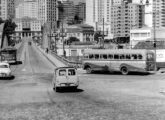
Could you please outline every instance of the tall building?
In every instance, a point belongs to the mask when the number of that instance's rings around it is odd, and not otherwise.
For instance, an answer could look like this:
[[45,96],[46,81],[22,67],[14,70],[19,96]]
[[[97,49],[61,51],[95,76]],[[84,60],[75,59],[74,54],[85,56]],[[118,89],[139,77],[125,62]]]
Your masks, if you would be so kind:
[[16,35],[22,37],[20,38],[25,37],[31,37],[40,36],[41,34],[41,26],[40,21],[35,18],[23,17],[25,18],[18,18],[14,19],[15,24],[16,22],[17,28],[16,26],[15,33]]
[[75,7],[75,12],[79,19],[83,21],[85,21],[86,17],[86,4],[82,2],[79,2]]
[[49,25],[50,27],[51,25],[51,29],[56,29],[57,26],[58,14],[57,0],[38,0],[38,17],[41,22],[41,25],[44,25],[44,23],[48,23]]
[[37,0],[23,0],[25,1],[17,6],[16,7],[16,18],[22,18],[27,17],[34,18],[38,19],[38,5]]
[[[109,39],[113,38],[113,34],[110,33],[112,33],[111,30],[111,8],[113,4],[120,4],[122,0],[87,0],[86,3],[86,23],[93,26],[95,29],[95,31],[105,31],[104,34],[106,34],[106,38]],[[88,12],[89,11],[91,12]]]
[[3,20],[7,19],[8,15],[7,14],[7,0],[0,0],[0,16]]
[[[145,26],[152,27],[153,25],[153,9],[152,11],[153,7],[153,0],[133,0],[133,3],[136,3],[145,5]],[[145,4],[148,2],[149,2],[149,4]]]
[[90,11],[91,12],[86,12],[86,23],[90,25],[94,26],[96,31],[104,31],[104,34],[107,36],[106,39],[114,38],[119,37],[129,37],[129,31],[133,26],[140,27],[144,24],[144,5],[137,4],[133,4],[132,1],[133,0],[87,0],[86,3],[86,11]]
[[7,0],[7,11],[8,17],[13,18],[15,18],[15,0]]
[[153,15],[153,27],[155,22],[155,27],[158,28],[165,28],[165,0],[153,0],[153,7],[152,5],[153,9],[153,13],[154,13],[155,13],[155,17],[154,14]]
[[75,14],[75,6],[73,1],[65,0],[67,1],[62,1],[62,3],[61,3],[63,7],[63,13],[59,14],[61,16],[58,18],[64,19],[67,23],[72,24],[74,20]]
[[145,6],[140,4],[128,3],[122,2],[121,4],[117,4],[112,6],[111,14],[112,12],[111,19],[111,31],[114,36],[114,38],[116,38],[129,37],[130,33],[130,29],[135,28],[139,28],[143,27],[144,23],[144,16]]

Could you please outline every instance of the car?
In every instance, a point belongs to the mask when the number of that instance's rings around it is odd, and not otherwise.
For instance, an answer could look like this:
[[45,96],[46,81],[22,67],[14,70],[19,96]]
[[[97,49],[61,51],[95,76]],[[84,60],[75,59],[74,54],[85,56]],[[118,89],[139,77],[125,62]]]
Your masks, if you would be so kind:
[[54,72],[54,76],[52,82],[53,85],[53,89],[57,92],[62,88],[68,88],[68,87],[72,88],[77,89],[77,88],[79,85],[79,79],[78,77],[76,68],[72,67],[57,67]]
[[11,71],[9,63],[5,62],[0,62],[0,77],[11,77]]

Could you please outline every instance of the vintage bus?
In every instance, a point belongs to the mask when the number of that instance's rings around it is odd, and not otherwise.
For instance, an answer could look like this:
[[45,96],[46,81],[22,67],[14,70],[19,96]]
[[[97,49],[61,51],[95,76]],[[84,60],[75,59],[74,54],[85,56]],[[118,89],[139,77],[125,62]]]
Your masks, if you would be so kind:
[[155,56],[154,52],[148,50],[128,49],[112,49],[114,50],[108,49],[86,49],[88,50],[84,50],[83,65],[83,69],[86,70],[87,73],[91,73],[94,71],[120,71],[123,75],[127,75],[130,72],[145,72],[154,71],[155,69]]
[[9,63],[16,63],[17,61],[17,49],[15,48],[4,48],[6,49],[2,49],[0,52],[0,56],[1,62],[3,61],[7,61]]

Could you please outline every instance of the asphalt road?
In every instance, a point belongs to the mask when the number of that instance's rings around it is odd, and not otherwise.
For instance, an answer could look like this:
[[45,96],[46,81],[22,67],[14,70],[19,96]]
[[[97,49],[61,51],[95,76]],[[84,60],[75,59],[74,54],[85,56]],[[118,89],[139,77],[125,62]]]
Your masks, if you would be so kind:
[[27,44],[28,39],[23,43],[19,50],[18,54],[19,58],[22,62],[22,64],[16,65],[11,66],[13,72],[14,78],[10,79],[0,79],[0,120],[165,120],[165,74],[152,74],[150,75],[134,74],[126,76],[117,73],[113,74],[102,74],[104,73],[87,74],[83,71],[79,71],[79,75],[80,83],[79,89],[75,91],[67,89],[57,93],[53,91],[51,83],[55,66],[52,65],[34,45],[30,46]]

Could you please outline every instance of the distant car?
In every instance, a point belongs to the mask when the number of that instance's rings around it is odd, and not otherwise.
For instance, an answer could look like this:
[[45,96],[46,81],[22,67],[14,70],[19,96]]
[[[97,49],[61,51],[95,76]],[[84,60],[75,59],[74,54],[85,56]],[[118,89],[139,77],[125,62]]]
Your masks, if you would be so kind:
[[77,88],[79,85],[79,80],[77,75],[77,71],[76,68],[72,67],[59,67],[55,69],[55,71],[52,83],[53,83],[53,89],[57,92],[58,92],[60,88],[72,87],[73,88],[77,89]]
[[31,45],[31,42],[29,40],[28,44]]
[[0,77],[11,77],[11,71],[9,63],[5,62],[0,62]]

